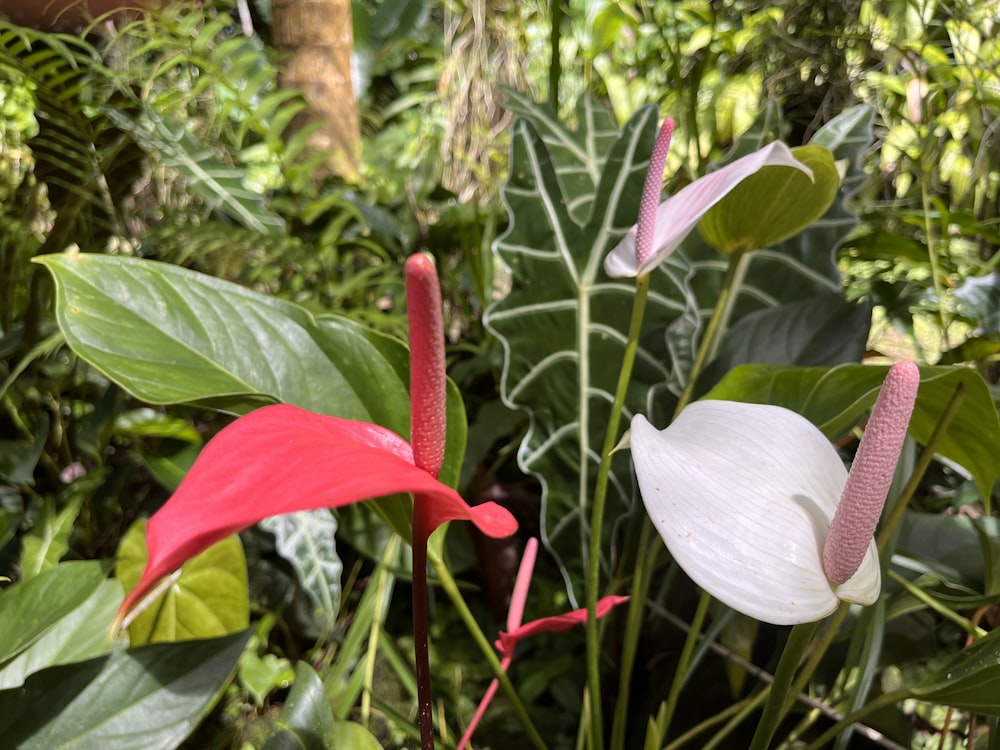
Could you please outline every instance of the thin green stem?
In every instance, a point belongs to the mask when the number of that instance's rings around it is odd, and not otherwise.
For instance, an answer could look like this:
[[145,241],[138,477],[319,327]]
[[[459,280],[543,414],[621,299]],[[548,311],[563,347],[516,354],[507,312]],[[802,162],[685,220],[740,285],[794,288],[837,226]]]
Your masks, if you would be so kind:
[[641,526],[639,549],[651,549],[650,555],[655,558],[645,565],[637,565],[632,580],[631,595],[625,627],[619,673],[619,689],[614,712],[610,747],[614,750],[622,750],[625,746],[631,681],[642,621],[651,580],[650,572],[654,569],[661,546],[650,545],[653,528],[644,515],[639,519]]
[[713,750],[737,727],[768,698],[771,692],[771,686],[770,684],[761,689],[760,693],[751,701],[718,732],[713,737],[709,742],[702,746],[702,750]]
[[746,716],[764,702],[769,691],[766,687],[756,695],[742,699],[732,704],[722,711],[692,727],[663,748],[663,750],[677,750],[682,747],[688,742],[723,721],[735,715],[738,721],[742,721]]
[[946,619],[952,622],[974,638],[979,638],[985,635],[985,631],[977,627],[970,621],[939,602],[922,589],[917,586],[900,574],[890,570],[888,575],[916,599]]
[[820,623],[818,621],[794,626],[784,647],[771,686],[771,690],[750,746],[750,750],[766,750],[783,716],[786,697],[794,697],[798,695],[798,690],[790,688],[796,671]]
[[675,417],[692,399],[697,381],[704,366],[716,354],[721,336],[725,331],[725,325],[729,320],[735,299],[734,290],[735,283],[745,273],[745,261],[750,256],[748,251],[736,251],[730,257],[725,276],[713,312],[701,341],[687,381],[675,411]]
[[587,675],[590,706],[591,750],[603,750],[604,742],[601,703],[600,659],[601,640],[599,636],[596,609],[600,591],[600,558],[603,526],[612,456],[612,452],[619,438],[619,430],[624,403],[636,356],[649,287],[650,278],[647,273],[636,278],[636,290],[623,358],[601,454],[601,460],[597,474],[592,506],[589,541],[586,595],[588,615],[586,626]]
[[870,701],[858,710],[836,723],[805,749],[807,750],[819,750],[845,729],[870,714],[894,704],[909,697],[911,693],[909,689],[905,688],[899,690],[883,694]]
[[[625,678],[631,675],[640,629],[642,611],[656,558],[650,551],[651,546],[657,543],[653,535],[653,527],[644,513],[639,520],[641,527],[637,558],[633,574],[633,593],[629,603],[629,612],[622,646],[621,671],[622,678],[619,685],[619,694],[612,734],[612,750],[620,750],[624,747],[625,723],[627,717],[629,685]],[[701,341],[685,387],[674,413],[675,418],[691,400],[696,382],[704,366],[717,351],[718,343],[717,339],[725,330],[724,324],[731,315],[734,288],[744,271],[748,252],[737,252],[730,256],[728,266],[714,310]],[[677,669],[670,692],[679,691],[683,679],[683,670]],[[669,717],[662,729],[664,737],[669,727]],[[636,324],[634,307],[632,326]],[[633,341],[631,325],[629,343]],[[592,547],[596,537],[592,534],[591,541]],[[588,648],[590,644],[590,635],[588,631]],[[634,336],[637,342],[638,332]],[[689,639],[698,637],[689,635]]]
[[503,668],[492,645],[483,633],[475,617],[469,609],[458,586],[442,558],[431,551],[428,556],[442,588],[453,604],[457,612],[482,653],[511,703],[511,707],[518,718],[527,738],[537,750],[549,750],[531,719],[517,692]]
[[681,691],[687,676],[692,656],[695,650],[711,601],[711,596],[703,590],[677,664],[661,721],[658,721],[658,729],[657,745],[663,741],[672,721]]

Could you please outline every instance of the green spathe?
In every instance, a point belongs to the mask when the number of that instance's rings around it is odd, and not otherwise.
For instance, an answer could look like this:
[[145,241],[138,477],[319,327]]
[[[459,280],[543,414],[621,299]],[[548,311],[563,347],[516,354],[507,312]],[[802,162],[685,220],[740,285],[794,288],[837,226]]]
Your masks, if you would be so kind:
[[830,150],[822,146],[809,145],[792,149],[793,157],[811,170],[812,178],[804,171],[766,166],[742,181],[707,212],[697,228],[707,243],[719,251],[729,254],[771,247],[797,234],[825,214],[835,198],[841,182],[841,176]]

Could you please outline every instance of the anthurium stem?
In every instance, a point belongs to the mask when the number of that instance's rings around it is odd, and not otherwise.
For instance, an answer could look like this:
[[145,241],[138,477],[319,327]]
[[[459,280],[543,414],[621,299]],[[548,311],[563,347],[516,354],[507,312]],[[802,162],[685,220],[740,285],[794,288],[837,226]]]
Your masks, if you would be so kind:
[[716,303],[697,351],[696,356],[683,391],[675,411],[675,418],[692,399],[697,381],[705,365],[716,355],[735,301],[734,288],[746,269],[745,261],[749,258],[749,251],[736,251],[729,256],[729,262]]
[[514,711],[527,738],[537,750],[548,750],[547,746],[532,721],[524,705],[503,668],[494,649],[480,628],[474,616],[467,606],[459,588],[442,558],[431,552],[429,558],[442,588],[451,601],[495,675],[508,698]]
[[[412,562],[412,597],[414,648],[414,659],[418,701],[417,718],[421,740],[421,750],[434,750],[433,711],[431,695],[430,667],[429,662],[429,639],[427,573],[427,529],[423,528],[421,514],[415,513],[413,527]],[[421,502],[419,496],[415,501],[415,506]]]
[[[439,283],[433,259],[425,254],[414,254],[407,259],[404,269],[406,288],[410,354],[411,440],[415,464],[437,478],[443,462],[446,439],[446,382],[442,304]],[[426,510],[434,500],[430,498],[422,500],[418,495],[414,500],[412,532],[412,573],[414,656],[418,698],[417,719],[420,731],[422,750],[434,750],[433,713],[431,690],[428,641],[427,542],[432,531],[431,520]]]
[[812,622],[794,626],[783,649],[764,710],[752,740],[749,750],[766,750],[781,720],[786,696],[798,694],[789,691],[796,671],[803,658],[807,648],[819,626],[820,622]]
[[[636,290],[623,358],[601,454],[592,506],[588,558],[586,595],[588,615],[586,624],[587,674],[590,705],[591,750],[602,750],[604,744],[600,686],[600,639],[598,631],[597,604],[600,592],[600,558],[608,484],[613,450],[618,440],[622,411],[637,352],[650,281],[649,274],[643,274],[636,278]],[[633,600],[629,607],[642,606],[642,602]]]

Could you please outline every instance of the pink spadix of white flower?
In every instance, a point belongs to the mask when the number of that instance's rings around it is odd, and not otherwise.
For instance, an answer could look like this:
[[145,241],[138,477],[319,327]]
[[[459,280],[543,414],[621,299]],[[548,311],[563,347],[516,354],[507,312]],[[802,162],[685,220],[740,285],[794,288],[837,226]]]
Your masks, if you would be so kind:
[[779,406],[708,400],[691,403],[667,429],[658,432],[641,414],[633,419],[629,441],[640,491],[647,512],[674,559],[700,587],[725,604],[756,619],[779,625],[816,621],[832,613],[841,600],[866,605],[878,600],[881,584],[878,555],[873,536],[898,459],[916,394],[920,374],[912,363],[899,363],[891,369],[853,468],[851,482],[836,449],[814,425],[799,414]]
[[823,565],[828,578],[836,584],[843,584],[856,573],[876,528],[887,497],[911,417],[920,380],[919,368],[913,362],[899,362],[892,367],[886,377],[861,440],[823,549]]

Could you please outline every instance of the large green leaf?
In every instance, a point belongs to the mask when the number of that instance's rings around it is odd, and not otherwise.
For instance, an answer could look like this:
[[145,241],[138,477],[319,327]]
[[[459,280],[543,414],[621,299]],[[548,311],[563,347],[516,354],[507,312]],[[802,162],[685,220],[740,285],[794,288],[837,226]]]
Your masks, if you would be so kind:
[[989,633],[961,651],[948,663],[911,689],[911,694],[921,700],[948,705],[976,714],[1000,717],[1000,628]]
[[[135,618],[128,628],[131,641],[134,645],[215,637],[240,631],[249,626],[249,589],[246,561],[239,537],[234,535],[223,540],[186,562],[161,596]],[[129,592],[139,582],[148,559],[145,534],[146,521],[142,520],[130,527],[120,544],[114,573]]]
[[[865,179],[859,160],[870,143],[874,110],[859,106],[838,116],[817,132],[809,144],[830,149],[835,159],[848,165],[837,197],[822,218],[799,234],[775,246],[757,250],[744,256],[737,274],[733,303],[722,329],[729,332],[715,355],[717,364],[704,372],[700,392],[711,386],[730,367],[745,362],[770,362],[776,364],[835,364],[858,360],[864,351],[868,333],[867,305],[856,306],[841,298],[841,277],[834,258],[837,246],[859,222],[856,214],[847,203]],[[717,299],[726,267],[725,259],[694,235],[667,262],[663,268],[677,279],[685,300],[684,312],[667,330],[667,340],[673,366],[668,387],[679,395],[688,377],[705,326]],[[764,122],[741,138],[733,153],[740,155],[759,147],[767,135]],[[759,341],[767,336],[766,328],[773,326],[778,343],[761,354],[745,346],[748,331]],[[654,417],[657,424],[667,421],[675,402],[667,397]],[[759,357],[774,356],[777,348],[799,355],[791,361]],[[744,318],[759,311],[769,311],[767,317],[748,320],[742,329],[736,328]],[[830,337],[829,345],[818,344],[819,337]],[[850,323],[850,327],[829,324],[838,320]],[[815,357],[822,351],[822,362]]]
[[[56,316],[70,348],[136,397],[152,404],[198,403],[240,415],[267,403],[282,401],[319,413],[380,424],[405,437],[409,435],[408,354],[402,343],[336,315],[315,316],[295,304],[247,290],[237,285],[171,265],[132,258],[89,254],[47,255],[36,259],[52,272],[56,280]],[[448,398],[448,445],[441,480],[448,483],[457,482],[466,438],[466,422],[460,393],[449,383]],[[376,502],[381,514],[397,532],[408,538],[409,510],[404,501],[387,499]]]
[[[769,365],[745,365],[735,368],[707,394],[706,398],[781,405],[798,412],[814,423],[831,439],[838,438],[854,425],[873,404],[888,367],[844,364],[831,368],[800,368]],[[918,442],[926,443],[936,426],[946,405],[960,383],[968,391],[949,429],[938,445],[938,452],[966,468],[973,476],[987,504],[994,481],[1000,476],[1000,423],[986,383],[976,371],[962,367],[921,367],[921,383],[909,430]]]
[[[549,106],[537,105],[512,95],[510,107],[522,115],[513,126],[509,181],[502,192],[510,220],[507,231],[497,241],[495,249],[512,272],[512,292],[486,311],[486,324],[502,342],[506,353],[500,392],[507,406],[527,410],[531,424],[517,456],[523,470],[536,474],[543,484],[542,540],[560,563],[572,599],[581,593],[583,555],[589,536],[589,503],[621,361],[635,287],[626,281],[608,280],[602,269],[603,259],[636,220],[645,171],[657,130],[656,110],[642,108],[619,133],[611,113],[586,97],[578,106],[578,131],[563,126]],[[626,411],[644,410],[647,389],[666,378],[662,335],[644,338],[639,350],[637,369]],[[632,483],[627,455],[615,458],[609,500],[610,518],[623,514],[632,501]],[[681,305],[669,298],[670,279],[657,274],[646,314],[654,329],[675,316]]]
[[111,632],[116,615],[123,598],[121,583],[113,580],[103,580],[82,603],[52,625],[45,633],[0,670],[0,690],[20,686],[27,676],[48,667],[79,662],[106,654],[112,647]]
[[7,746],[27,750],[136,750],[171,750],[179,746],[215,704],[232,674],[249,635],[248,631],[218,639],[154,645],[115,651],[109,656],[77,664],[50,668],[29,676],[22,688],[0,691],[0,734]]
[[99,561],[65,563],[45,571],[30,580],[17,583],[0,594],[0,665],[18,655],[58,622],[89,598],[107,576],[104,567]]

